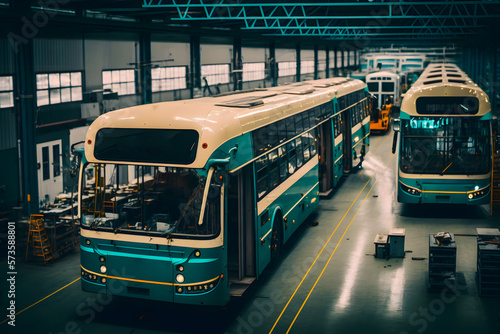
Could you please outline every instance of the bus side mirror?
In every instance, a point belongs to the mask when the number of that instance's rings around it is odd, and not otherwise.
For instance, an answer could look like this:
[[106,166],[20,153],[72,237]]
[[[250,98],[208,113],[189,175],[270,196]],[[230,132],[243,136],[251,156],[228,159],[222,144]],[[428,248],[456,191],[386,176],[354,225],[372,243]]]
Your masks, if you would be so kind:
[[396,130],[394,133],[393,141],[392,150],[392,154],[395,154],[397,146],[398,133]]
[[392,123],[393,129],[395,132],[399,132],[400,130],[400,119],[398,118],[396,118],[392,120]]
[[397,146],[398,133],[400,132],[400,119],[398,118],[392,120],[393,123],[394,135],[392,149],[392,153],[395,154]]

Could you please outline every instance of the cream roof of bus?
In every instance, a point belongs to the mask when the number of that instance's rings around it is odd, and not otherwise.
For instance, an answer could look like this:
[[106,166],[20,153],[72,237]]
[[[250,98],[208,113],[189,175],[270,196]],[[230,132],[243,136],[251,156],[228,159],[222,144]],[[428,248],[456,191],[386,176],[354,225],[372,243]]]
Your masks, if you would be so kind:
[[[491,110],[489,99],[486,93],[473,82],[466,74],[453,64],[453,69],[458,69],[458,72],[441,71],[432,73],[428,70],[431,65],[433,69],[439,68],[446,69],[448,64],[430,64],[419,78],[405,95],[400,110],[410,115],[418,115],[416,111],[416,100],[422,96],[473,96],[478,98],[479,102],[479,110],[476,116],[480,116],[484,115]],[[460,75],[459,77],[450,77],[449,74]],[[449,65],[448,68],[452,69]]]
[[[94,144],[97,131],[102,128],[140,128],[163,129],[194,129],[200,134],[199,143],[208,143],[208,149],[198,148],[196,160],[190,165],[181,167],[203,168],[210,156],[220,145],[230,139],[302,111],[327,102],[337,96],[341,96],[367,87],[362,81],[342,78],[333,78],[305,82],[275,87],[267,89],[228,95],[187,100],[163,102],[131,107],[106,113],[97,118],[90,127],[86,136],[86,148],[85,152],[87,160],[91,162],[97,161],[93,155]],[[260,100],[264,103],[249,107],[237,107],[224,105],[232,105],[232,101],[241,101],[246,99],[251,101]]]
[[451,83],[456,83],[465,85],[470,86],[477,86],[459,67],[454,64],[430,64],[423,72],[419,77],[417,81],[413,85],[413,87],[425,86],[430,84]]
[[399,78],[399,75],[393,72],[387,71],[380,71],[378,72],[371,73],[367,75],[366,76],[366,80],[368,80],[372,78],[381,77],[390,77],[391,79],[395,79]]

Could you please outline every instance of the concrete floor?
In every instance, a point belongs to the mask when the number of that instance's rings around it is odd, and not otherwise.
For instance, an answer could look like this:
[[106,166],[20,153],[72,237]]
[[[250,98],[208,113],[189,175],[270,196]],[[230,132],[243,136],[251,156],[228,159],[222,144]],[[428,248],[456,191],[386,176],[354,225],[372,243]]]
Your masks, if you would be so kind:
[[[117,297],[103,298],[81,291],[79,279],[79,253],[74,253],[46,266],[17,259],[16,306],[18,312],[69,283],[76,281],[55,294],[19,314],[14,328],[4,323],[0,324],[1,333],[202,333],[402,333],[500,333],[500,298],[479,297],[475,281],[476,261],[476,239],[472,236],[456,236],[458,285],[455,292],[448,289],[432,292],[426,290],[428,247],[428,234],[443,231],[473,236],[477,227],[500,228],[500,219],[489,217],[488,207],[432,206],[416,206],[397,203],[394,195],[396,160],[391,158],[392,132],[382,136],[371,136],[372,145],[361,170],[348,176],[332,198],[320,201],[320,207],[311,221],[319,221],[319,226],[305,225],[286,246],[283,259],[277,267],[269,269],[261,280],[242,298],[233,300],[226,308],[207,308],[176,305]],[[406,227],[406,259],[374,259],[374,238],[377,233],[387,233],[393,227]],[[5,279],[2,279],[2,308],[6,313]],[[6,259],[0,261],[0,267],[7,268]],[[424,257],[424,260],[412,260],[412,257]]]

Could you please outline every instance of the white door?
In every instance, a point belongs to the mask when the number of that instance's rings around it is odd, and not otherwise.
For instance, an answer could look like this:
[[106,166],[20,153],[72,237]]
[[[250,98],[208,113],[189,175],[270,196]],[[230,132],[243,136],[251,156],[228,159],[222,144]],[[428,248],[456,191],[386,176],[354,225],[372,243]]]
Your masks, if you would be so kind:
[[62,159],[62,140],[56,140],[54,141],[37,144],[37,152],[39,197],[40,201],[48,200],[49,202],[53,203],[56,195],[63,191]]

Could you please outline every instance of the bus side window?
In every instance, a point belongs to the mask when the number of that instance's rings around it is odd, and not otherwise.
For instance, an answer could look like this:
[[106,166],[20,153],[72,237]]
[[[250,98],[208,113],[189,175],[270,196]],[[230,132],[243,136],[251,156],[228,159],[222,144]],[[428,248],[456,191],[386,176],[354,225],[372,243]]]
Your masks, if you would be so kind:
[[307,133],[305,133],[301,136],[303,149],[303,156],[304,158],[303,163],[305,163],[309,160],[311,156],[310,149],[310,137],[309,139],[310,134],[309,132]]
[[339,110],[337,111],[340,111],[344,109],[345,109],[344,101],[344,97],[339,97],[337,100]]
[[322,115],[323,115],[323,119],[325,119],[330,116],[333,115],[333,103],[331,102],[329,102],[324,105],[325,108]]
[[268,191],[268,159],[267,155],[266,155],[255,161],[255,168],[257,176],[257,189],[258,199],[260,199],[266,195]]
[[303,131],[307,131],[310,127],[311,126],[310,123],[309,115],[308,111],[304,111],[303,113],[302,111],[302,117],[304,126],[303,127]]
[[321,107],[319,106],[314,108],[310,110],[309,111],[309,120],[310,128],[314,127],[317,123],[316,113],[316,109],[318,109]]
[[310,142],[310,144],[311,156],[315,156],[317,152],[317,132],[316,128],[310,131],[311,144]]
[[278,128],[276,123],[273,123],[263,128],[267,130],[268,140],[267,144],[267,148],[270,149],[278,145],[279,143]]
[[295,141],[296,148],[297,164],[297,168],[300,168],[303,164],[303,152],[302,141],[301,137],[298,137]]
[[323,114],[325,114],[326,105],[324,104],[319,106],[315,108],[314,107],[315,112],[315,116],[316,122],[320,122],[323,118]]
[[253,141],[254,149],[254,155],[257,156],[261,154],[266,150],[268,142],[268,131],[265,126],[261,128],[256,130],[252,132]]
[[287,145],[284,145],[279,148],[278,149],[279,162],[280,168],[280,182],[282,182],[286,180],[288,176],[288,162],[287,151],[286,149]]
[[292,141],[287,144],[288,158],[288,171],[289,175],[293,174],[297,168],[296,153],[295,141]]
[[287,140],[287,130],[285,120],[282,120],[277,123],[278,131],[278,135],[279,145]]
[[278,150],[274,150],[268,154],[269,172],[269,191],[273,190],[273,189],[279,185],[279,171],[278,154]]
[[294,116],[292,116],[285,119],[287,135],[287,140],[288,140],[294,137],[296,133],[295,128],[295,120]]
[[294,116],[295,122],[296,132],[296,136],[304,131],[303,128],[302,114],[298,114]]

